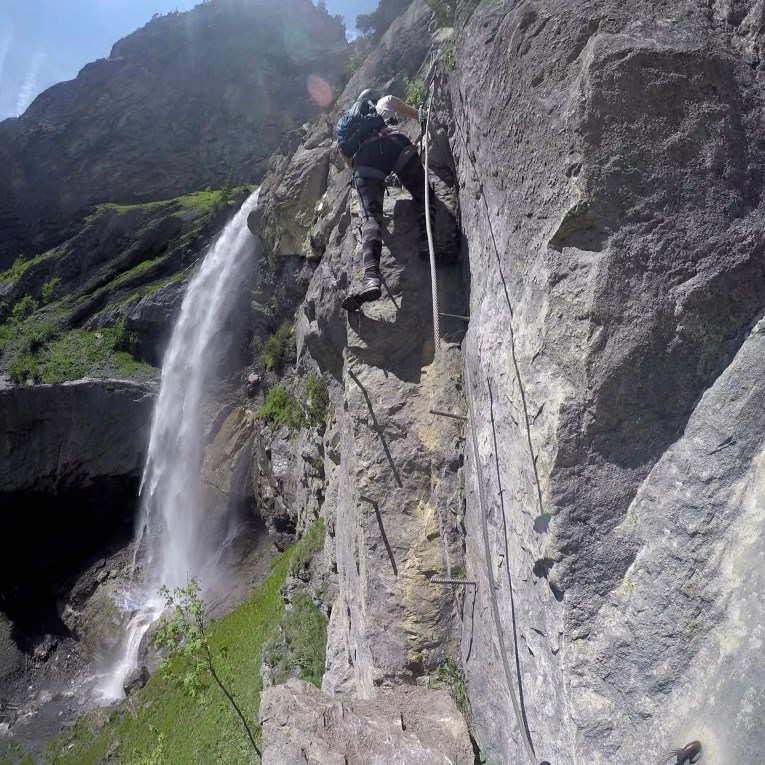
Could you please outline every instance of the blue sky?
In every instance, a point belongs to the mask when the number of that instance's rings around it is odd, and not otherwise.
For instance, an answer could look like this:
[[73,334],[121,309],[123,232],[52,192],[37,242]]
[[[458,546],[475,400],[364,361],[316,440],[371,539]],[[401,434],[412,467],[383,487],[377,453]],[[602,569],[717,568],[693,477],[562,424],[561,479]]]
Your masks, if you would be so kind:
[[[107,56],[115,42],[146,23],[154,14],[188,10],[201,0],[0,0],[0,119],[18,115],[24,111],[36,95],[57,82],[73,79],[86,63]],[[351,30],[358,14],[368,12],[377,6],[377,0],[325,0],[330,13],[344,15],[347,27]]]

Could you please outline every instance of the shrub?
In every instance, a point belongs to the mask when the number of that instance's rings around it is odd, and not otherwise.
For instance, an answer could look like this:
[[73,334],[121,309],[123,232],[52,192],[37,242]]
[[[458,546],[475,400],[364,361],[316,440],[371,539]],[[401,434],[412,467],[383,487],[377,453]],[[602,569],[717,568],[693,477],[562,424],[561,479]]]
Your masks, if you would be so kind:
[[[170,656],[161,663],[163,671],[179,679],[182,686],[192,698],[196,698],[204,687],[204,681],[211,679],[220,690],[239,718],[254,752],[260,757],[261,753],[251,727],[242,709],[226,683],[221,678],[221,656],[215,652],[210,642],[209,622],[205,617],[205,604],[199,594],[200,588],[196,578],[192,578],[186,588],[175,587],[171,592],[165,585],[159,591],[165,602],[165,611],[159,621],[154,640],[155,649],[167,648]],[[147,765],[154,765],[153,758]],[[157,759],[157,765],[165,761]]]
[[256,416],[269,422],[273,429],[284,424],[293,433],[302,427],[304,419],[303,413],[296,399],[282,385],[275,385],[268,390],[264,404],[256,412]]
[[453,42],[449,42],[446,46],[443,53],[444,62],[448,70],[452,71],[456,71],[456,59]]
[[117,351],[122,351],[131,352],[135,347],[137,340],[135,333],[132,333],[129,328],[129,322],[125,316],[120,316],[115,323],[113,330],[112,345],[113,349]]
[[54,301],[58,296],[59,289],[61,284],[61,281],[59,277],[53,277],[53,278],[45,282],[42,287],[42,292],[41,292],[43,304],[48,304]]
[[266,341],[263,346],[262,362],[265,369],[270,371],[274,370],[279,371],[292,353],[294,346],[294,340],[292,332],[292,325],[289,321],[285,321]]
[[294,553],[290,562],[290,575],[299,577],[307,571],[311,562],[317,554],[323,550],[325,539],[325,527],[323,518],[319,518],[311,527],[302,539],[300,546]]
[[306,409],[306,417],[309,425],[313,427],[317,427],[323,424],[326,420],[330,402],[327,381],[322,377],[311,374],[307,377],[305,388],[305,392],[307,400]]
[[410,80],[405,77],[404,82],[406,92],[404,100],[408,105],[416,108],[424,102],[424,96],[422,83],[417,80]]
[[319,609],[315,606],[307,592],[301,590],[293,594],[292,607],[282,618],[279,633],[264,649],[263,655],[264,661],[272,670],[272,679],[277,685],[292,677],[298,677],[320,688],[324,670],[327,634],[327,621]]
[[23,353],[15,357],[8,367],[8,374],[10,378],[14,383],[21,384],[31,380],[38,381],[38,364],[36,359],[32,353]]
[[13,306],[12,313],[12,317],[15,321],[20,322],[32,315],[36,311],[39,306],[38,302],[30,295],[25,295]]
[[378,42],[396,18],[411,4],[411,0],[380,0],[378,7],[370,13],[358,15],[356,19],[356,26],[359,31],[370,38],[373,43]]
[[454,660],[450,658],[445,661],[439,668],[437,672],[437,680],[447,688],[452,696],[458,709],[470,728],[472,724],[472,718],[469,698],[467,688],[464,677],[460,668]]

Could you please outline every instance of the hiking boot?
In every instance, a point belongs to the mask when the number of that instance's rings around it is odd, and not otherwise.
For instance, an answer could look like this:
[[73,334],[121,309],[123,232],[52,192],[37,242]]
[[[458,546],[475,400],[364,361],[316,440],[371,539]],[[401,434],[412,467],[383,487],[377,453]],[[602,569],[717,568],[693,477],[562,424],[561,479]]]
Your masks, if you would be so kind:
[[380,279],[379,276],[367,276],[358,292],[348,294],[341,304],[342,308],[348,311],[358,311],[361,305],[367,302],[375,301],[381,297]]

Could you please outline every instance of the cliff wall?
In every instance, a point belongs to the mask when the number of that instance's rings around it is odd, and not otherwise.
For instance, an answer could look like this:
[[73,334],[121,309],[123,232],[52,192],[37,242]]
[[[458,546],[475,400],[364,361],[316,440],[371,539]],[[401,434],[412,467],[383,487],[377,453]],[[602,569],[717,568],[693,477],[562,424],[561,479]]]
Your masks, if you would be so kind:
[[[385,202],[384,297],[347,321],[338,304],[358,265],[358,201],[346,198],[348,174],[331,154],[329,122],[278,162],[280,183],[321,161],[330,168],[301,224],[290,218],[290,251],[321,259],[298,317],[299,350],[336,376],[344,395],[335,415],[335,461],[324,506],[336,555],[340,593],[332,609],[325,691],[372,697],[385,685],[423,682],[458,643],[470,697],[476,740],[491,761],[525,762],[524,728],[539,761],[603,763],[632,758],[643,761],[699,738],[707,761],[734,764],[755,757],[764,742],[757,721],[763,712],[749,656],[760,642],[758,537],[762,524],[760,325],[765,298],[763,246],[763,134],[759,51],[763,12],[759,4],[622,3],[459,1],[445,29],[422,3],[414,3],[347,87],[344,101],[368,85],[396,91],[403,75],[386,56],[413,30],[419,46],[427,24],[433,49],[420,51],[417,79],[435,76],[432,139],[440,198],[458,212],[463,239],[460,266],[439,269],[440,311],[471,316],[465,335],[447,323],[441,352],[432,351],[428,270],[415,257],[416,233],[407,196],[393,186]],[[277,257],[285,226],[266,190],[256,227]],[[430,574],[448,573],[463,556],[469,581],[462,596],[426,583]],[[470,415],[464,427],[430,413],[432,408]],[[321,144],[320,160],[304,151]],[[446,217],[437,229],[448,237]]]

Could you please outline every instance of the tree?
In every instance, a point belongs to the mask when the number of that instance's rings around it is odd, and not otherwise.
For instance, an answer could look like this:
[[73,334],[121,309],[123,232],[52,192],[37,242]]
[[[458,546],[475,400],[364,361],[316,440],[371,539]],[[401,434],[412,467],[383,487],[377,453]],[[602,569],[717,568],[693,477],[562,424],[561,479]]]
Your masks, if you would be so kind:
[[380,0],[378,8],[370,13],[357,16],[356,22],[356,26],[360,33],[364,34],[371,39],[373,43],[379,41],[395,19],[411,4],[411,0]]
[[207,623],[204,618],[204,602],[199,595],[200,589],[197,579],[193,578],[185,588],[175,588],[171,591],[164,585],[159,592],[165,599],[165,612],[160,620],[154,641],[155,648],[168,648],[169,656],[162,664],[163,671],[178,674],[184,687],[191,696],[197,696],[203,685],[202,679],[206,676],[212,679],[232,707],[244,727],[249,743],[260,758],[261,754],[250,727],[232,692],[228,690],[221,678],[208,639]]

